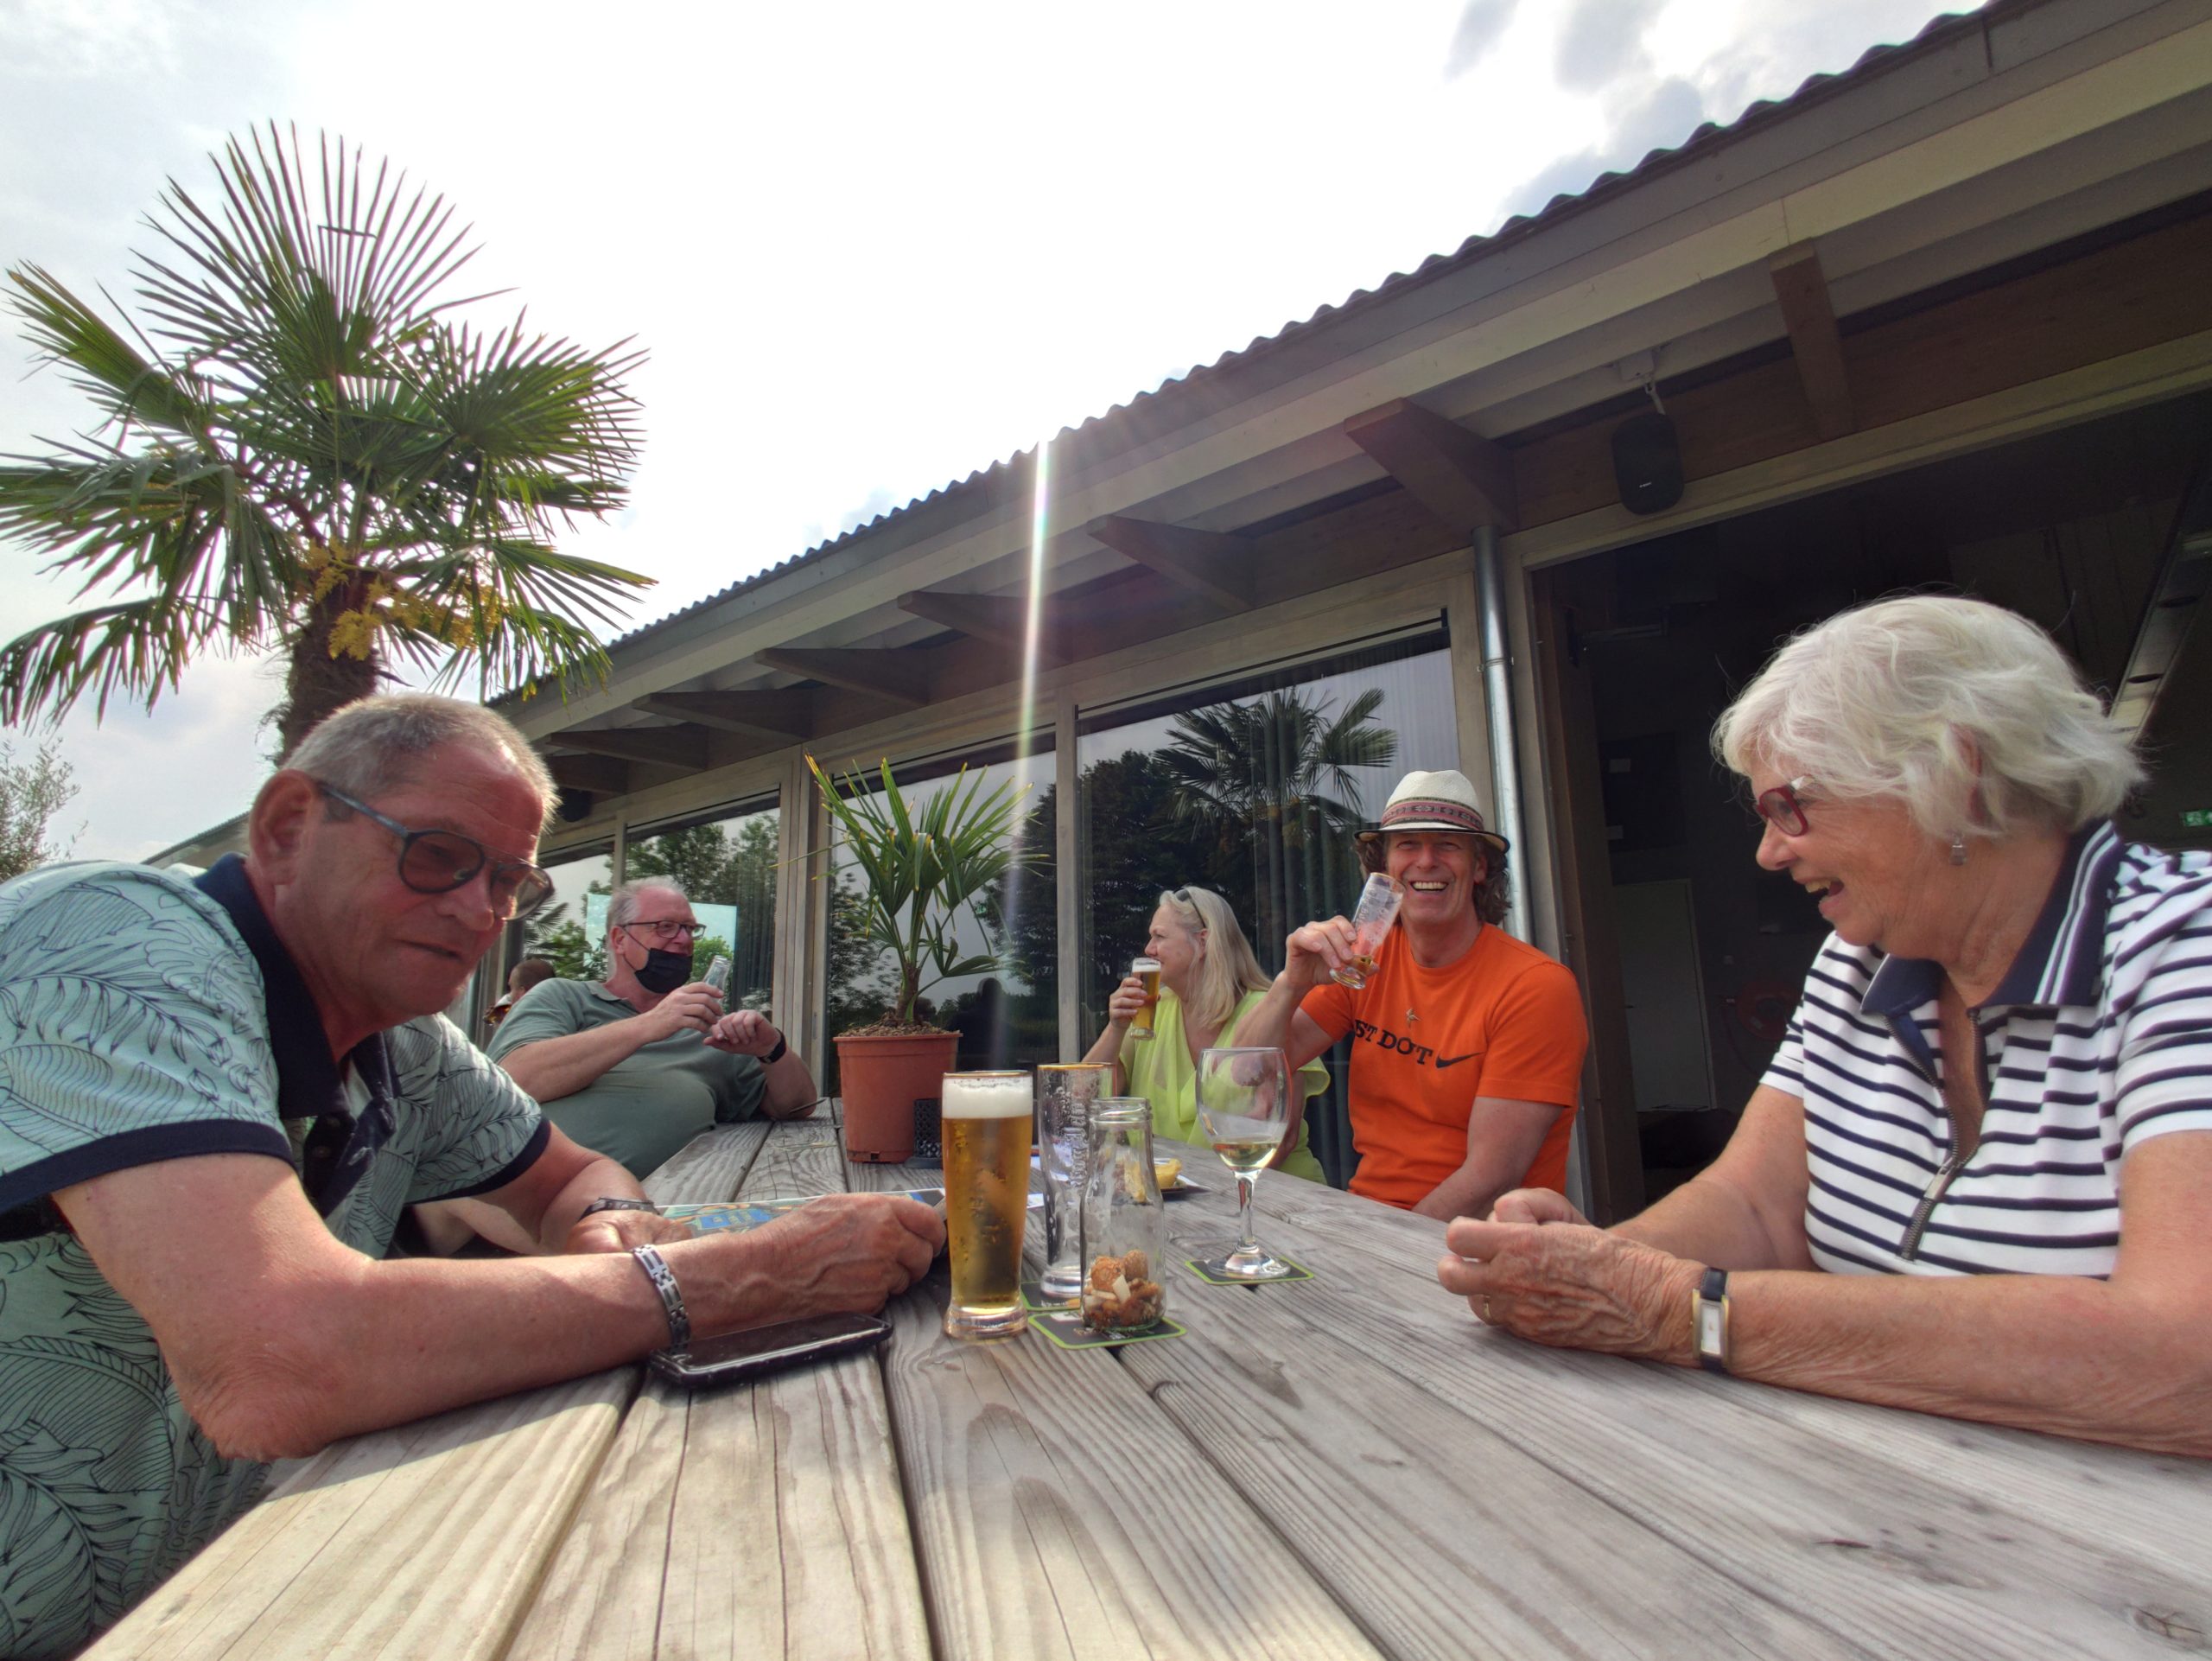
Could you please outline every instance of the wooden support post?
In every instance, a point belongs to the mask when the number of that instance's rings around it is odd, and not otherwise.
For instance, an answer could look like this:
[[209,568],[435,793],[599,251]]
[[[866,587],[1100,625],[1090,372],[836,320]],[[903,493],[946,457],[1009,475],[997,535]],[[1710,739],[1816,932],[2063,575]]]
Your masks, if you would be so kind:
[[[1010,597],[922,590],[902,594],[896,603],[909,614],[997,646],[1019,658],[1027,647],[1027,607],[1022,600]],[[1040,631],[1039,665],[1052,665],[1065,661],[1065,652],[1049,622]]]
[[695,727],[641,728],[589,729],[574,729],[554,734],[551,741],[598,755],[698,771],[707,767],[707,736],[704,729]]
[[671,717],[715,729],[785,743],[810,738],[814,729],[811,695],[800,688],[658,693],[634,699],[632,706],[644,712]]
[[551,754],[543,759],[556,783],[564,788],[588,792],[595,795],[620,795],[629,789],[629,767],[626,760],[598,754]]
[[1770,258],[1769,267],[1799,374],[1819,436],[1827,441],[1855,430],[1857,427],[1836,320],[1815,245],[1805,241],[1779,251]]
[[1512,457],[1500,446],[1429,410],[1406,400],[1395,400],[1343,423],[1344,434],[1377,461],[1428,512],[1455,532],[1490,525],[1505,535],[1519,529],[1517,489]]
[[1182,588],[1230,612],[1249,609],[1255,603],[1251,565],[1255,557],[1251,541],[1237,536],[1111,515],[1090,523],[1085,529],[1097,541]]
[[920,708],[929,701],[930,689],[926,667],[914,652],[899,649],[777,647],[755,652],[754,659],[767,667],[864,695],[878,697],[907,709]]

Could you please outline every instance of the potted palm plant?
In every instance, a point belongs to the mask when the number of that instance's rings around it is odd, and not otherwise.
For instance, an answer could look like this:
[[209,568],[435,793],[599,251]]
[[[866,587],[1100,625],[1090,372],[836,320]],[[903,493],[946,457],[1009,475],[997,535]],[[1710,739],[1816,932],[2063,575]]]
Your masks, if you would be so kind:
[[964,951],[960,927],[963,913],[973,929],[969,937],[994,944],[996,932],[981,902],[996,881],[1037,856],[1012,847],[1020,792],[1010,780],[986,793],[982,776],[965,770],[917,808],[909,805],[887,760],[880,765],[880,786],[855,767],[840,781],[810,755],[807,762],[846,849],[865,877],[865,935],[894,958],[897,977],[892,1002],[878,1020],[836,1037],[848,1156],[862,1161],[898,1163],[912,1156],[916,1102],[938,1096],[940,1078],[953,1064],[959,1035],[918,1019],[920,995],[944,979],[982,972],[998,963],[996,951]]

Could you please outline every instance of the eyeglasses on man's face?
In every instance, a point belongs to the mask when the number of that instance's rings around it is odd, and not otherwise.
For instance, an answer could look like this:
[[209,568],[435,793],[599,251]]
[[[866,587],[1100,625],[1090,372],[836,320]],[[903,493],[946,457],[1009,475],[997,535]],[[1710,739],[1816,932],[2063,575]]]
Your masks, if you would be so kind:
[[488,888],[494,916],[502,922],[522,919],[537,910],[553,893],[553,881],[544,870],[526,861],[495,858],[476,840],[450,830],[413,830],[324,781],[316,780],[318,788],[326,798],[364,817],[399,838],[398,875],[411,891],[433,895],[457,891],[488,870]]
[[619,926],[638,935],[649,936],[663,946],[677,943],[690,945],[705,932],[705,926],[700,923],[675,920],[634,921]]
[[1756,796],[1756,809],[1762,819],[1786,836],[1797,837],[1807,833],[1808,825],[1801,793],[1812,783],[1809,775],[1802,775]]

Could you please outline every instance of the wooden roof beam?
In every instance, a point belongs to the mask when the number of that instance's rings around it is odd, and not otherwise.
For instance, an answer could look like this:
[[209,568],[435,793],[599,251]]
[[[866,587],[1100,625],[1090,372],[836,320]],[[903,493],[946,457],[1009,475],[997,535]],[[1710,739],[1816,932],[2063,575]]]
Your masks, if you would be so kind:
[[810,739],[815,731],[811,695],[802,688],[683,691],[647,695],[632,701],[632,707],[645,712],[669,717],[712,729],[785,743]]
[[913,652],[899,649],[777,647],[756,652],[753,657],[766,667],[884,700],[906,709],[920,708],[930,701],[929,674]]
[[703,770],[708,763],[707,734],[699,727],[639,727],[596,729],[572,729],[552,735],[552,741],[594,754],[632,761],[680,767],[690,771]]
[[[1027,608],[1023,601],[1010,597],[923,590],[902,594],[896,603],[909,614],[1000,647],[1018,658],[1027,650]],[[1040,629],[1039,663],[1065,662],[1066,653],[1057,630],[1047,621]]]
[[1245,610],[1255,604],[1251,568],[1254,553],[1251,540],[1236,535],[1111,515],[1090,523],[1087,532],[1109,548],[1229,612]]
[[1519,528],[1517,491],[1512,457],[1500,446],[1421,405],[1401,398],[1344,422],[1344,433],[1379,463],[1427,512],[1456,532],[1488,525],[1507,534]]
[[1856,430],[1857,426],[1836,319],[1815,245],[1808,241],[1793,245],[1773,254],[1769,260],[1770,275],[1779,302],[1796,367],[1819,436],[1827,441]]
[[563,788],[588,792],[598,796],[626,794],[629,787],[629,769],[627,762],[607,755],[553,754],[543,758],[556,783]]

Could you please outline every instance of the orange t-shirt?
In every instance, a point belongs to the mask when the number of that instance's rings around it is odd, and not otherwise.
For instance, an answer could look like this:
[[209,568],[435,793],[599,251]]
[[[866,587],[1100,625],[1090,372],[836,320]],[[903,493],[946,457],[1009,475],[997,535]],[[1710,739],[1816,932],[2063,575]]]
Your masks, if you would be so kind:
[[1496,926],[1484,926],[1468,951],[1449,964],[1427,969],[1414,962],[1402,930],[1394,929],[1378,953],[1377,970],[1358,992],[1326,980],[1306,995],[1301,1009],[1333,1039],[1353,1037],[1349,1089],[1351,1127],[1361,1161],[1351,1190],[1408,1209],[1465,1162],[1467,1126],[1478,1096],[1553,1104],[1564,1107],[1519,1186],[1564,1189],[1567,1157],[1586,1041],[1584,1011],[1574,977],[1564,965]]

